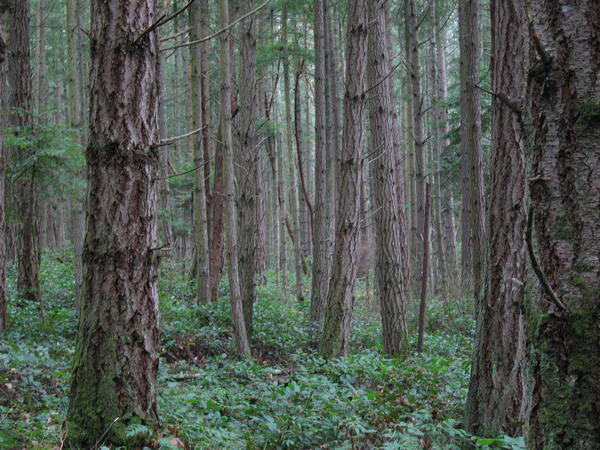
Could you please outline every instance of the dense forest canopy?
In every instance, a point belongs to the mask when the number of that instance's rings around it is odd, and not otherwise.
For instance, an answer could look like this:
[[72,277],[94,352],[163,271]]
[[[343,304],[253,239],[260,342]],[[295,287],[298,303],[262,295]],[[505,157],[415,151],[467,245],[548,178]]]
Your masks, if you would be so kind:
[[287,448],[418,449],[422,448],[595,449],[600,445],[600,76],[600,7],[593,0],[0,0],[0,448]]

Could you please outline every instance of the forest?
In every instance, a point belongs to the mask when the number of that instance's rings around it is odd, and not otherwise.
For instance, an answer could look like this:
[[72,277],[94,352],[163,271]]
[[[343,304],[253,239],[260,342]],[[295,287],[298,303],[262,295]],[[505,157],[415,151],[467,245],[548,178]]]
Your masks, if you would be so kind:
[[408,449],[596,450],[600,441],[600,2],[589,0],[0,0],[0,449]]

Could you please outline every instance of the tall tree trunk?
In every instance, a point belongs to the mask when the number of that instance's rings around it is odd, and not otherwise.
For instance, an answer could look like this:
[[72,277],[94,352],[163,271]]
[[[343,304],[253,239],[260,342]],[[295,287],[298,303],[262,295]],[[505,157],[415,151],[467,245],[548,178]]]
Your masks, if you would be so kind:
[[401,237],[401,227],[405,227],[403,209],[398,207],[396,180],[396,159],[393,150],[393,116],[389,75],[390,71],[390,57],[388,50],[386,31],[386,0],[374,0],[369,3],[369,23],[372,23],[369,32],[368,84],[371,90],[369,96],[369,112],[371,132],[371,142],[370,147],[373,153],[371,166],[372,200],[376,239],[376,284],[381,307],[384,349],[387,354],[400,354],[406,349],[408,344],[405,308],[405,298],[406,285],[404,265],[406,253]]
[[46,35],[45,30],[46,26],[45,21],[45,0],[38,0],[36,21],[37,35],[35,57],[37,68],[34,81],[34,96],[37,108],[37,116],[41,119],[45,113],[46,105],[47,88],[46,81],[47,72],[46,59]]
[[[209,265],[210,281],[211,301],[216,301],[218,298],[218,291],[224,265],[224,246],[223,239],[224,229],[225,191],[224,180],[225,176],[224,171],[224,149],[222,143],[222,132],[219,130],[218,141],[215,147],[214,168],[214,181],[212,189],[211,216],[210,249],[210,261]],[[222,130],[222,124],[218,127]]]
[[600,276],[598,260],[600,253],[600,79],[597,74],[600,63],[600,11],[596,1],[566,1],[530,0],[529,4],[530,36],[535,48],[534,61],[528,75],[528,102],[531,112],[533,135],[532,206],[539,259],[538,277],[546,279],[548,285],[536,296],[528,312],[528,341],[531,345],[533,388],[528,445],[531,449],[554,448],[570,448],[585,449],[597,448],[600,437],[600,344]]
[[[9,104],[11,110],[18,109],[20,113],[14,113],[10,115],[9,123],[15,130],[16,135],[31,133],[33,124],[33,107],[32,76],[30,62],[29,37],[30,5],[29,0],[12,0],[10,10],[10,20],[11,28],[9,36],[9,81],[11,94]],[[41,291],[39,275],[40,258],[38,213],[37,209],[38,201],[36,194],[36,169],[35,164],[20,177],[16,188],[19,207],[17,211],[19,221],[18,240],[18,288],[23,298],[41,303]],[[16,160],[24,161],[34,155],[35,149],[31,148],[16,148],[11,150]]]
[[[414,169],[415,181],[416,223],[412,225],[418,237],[415,242],[417,245],[413,250],[416,256],[414,263],[419,267],[424,253],[424,242],[422,234],[424,223],[425,191],[425,145],[423,117],[423,96],[421,90],[421,78],[419,58],[419,49],[416,5],[415,0],[407,0],[406,4],[407,36],[409,51],[410,74],[411,84],[410,83],[412,101],[411,105],[412,117],[412,137],[414,144],[415,164]],[[420,274],[415,280],[415,286],[420,286]]]
[[[464,279],[463,288],[468,292],[467,286],[472,281],[473,291],[477,299],[480,295],[481,283],[483,274],[484,254],[483,244],[485,231],[484,222],[482,153],[481,142],[481,97],[478,85],[480,75],[481,47],[481,0],[464,0],[459,3],[460,80],[460,95],[461,125],[460,129],[462,153],[461,165],[463,196],[462,236],[463,240],[463,273]],[[473,265],[471,274],[466,273],[469,264]],[[470,261],[465,260],[470,257]]]
[[303,282],[302,257],[300,243],[300,231],[297,181],[294,171],[294,160],[292,106],[291,93],[289,45],[287,32],[288,20],[287,10],[284,10],[282,19],[283,29],[282,35],[284,50],[284,60],[283,64],[284,72],[284,86],[286,137],[287,161],[289,188],[289,204],[290,216],[293,238],[294,264],[296,281],[295,282],[295,292],[297,302],[303,302]]
[[[193,157],[195,170],[194,176],[193,215],[194,247],[196,288],[195,294],[197,303],[209,303],[210,297],[209,252],[207,214],[205,190],[206,186],[205,181],[204,159],[205,153],[203,146],[203,137],[201,133],[196,133],[193,137]],[[202,84],[201,75],[201,64],[202,56],[200,47],[196,45],[190,47],[190,78],[191,93],[190,98],[192,110],[192,129],[196,130],[202,127],[204,122],[202,117],[203,111],[201,97]],[[201,38],[201,28],[200,24],[202,11],[200,2],[196,1],[190,5],[189,13],[190,39],[197,40]]]
[[155,252],[157,199],[156,181],[159,171],[158,145],[160,140],[158,118],[159,94],[159,39],[156,31],[146,32],[158,15],[156,1],[142,2],[135,0],[93,0],[92,5],[92,53],[90,139],[86,154],[88,179],[88,200],[87,231],[84,246],[84,280],[80,322],[74,359],[69,408],[66,421],[66,447],[87,448],[95,446],[101,438],[105,445],[134,445],[126,430],[130,423],[143,423],[151,428],[157,424],[156,381],[159,360],[157,349],[159,339],[157,278],[159,255]]
[[[232,121],[231,106],[232,82],[230,46],[231,40],[229,33],[224,33],[221,37],[221,76],[222,80],[221,95],[221,117],[222,135],[225,176],[225,209],[227,244],[227,253],[229,288],[229,294],[231,306],[235,348],[237,353],[244,356],[250,356],[250,347],[244,319],[244,314],[240,290],[240,281],[238,267],[238,241],[236,221],[235,184],[235,175],[233,157]],[[224,28],[229,25],[229,0],[220,0],[220,25]]]
[[425,202],[425,215],[423,225],[423,249],[420,294],[419,322],[418,335],[417,351],[422,352],[424,348],[424,335],[426,322],[427,282],[429,261],[430,229],[431,190],[431,183],[426,183]]
[[332,273],[327,300],[324,325],[320,344],[321,352],[328,357],[346,356],[349,347],[352,312],[354,300],[354,288],[357,270],[357,248],[360,224],[360,195],[362,180],[362,151],[364,127],[363,116],[365,105],[365,88],[368,34],[367,24],[368,10],[366,0],[352,0],[349,5],[346,76],[344,104],[344,128],[340,158],[340,182],[337,194],[337,203],[336,234]]
[[322,319],[327,295],[331,269],[330,246],[330,222],[328,218],[327,190],[329,189],[327,175],[326,118],[326,81],[325,77],[326,73],[324,19],[324,0],[314,0],[315,22],[314,40],[315,52],[315,185],[313,244],[313,262],[312,285],[310,312],[310,318],[313,322],[320,323]]
[[8,71],[6,60],[8,45],[9,19],[10,15],[8,10],[10,5],[8,0],[0,0],[0,335],[4,332],[8,325],[7,299],[6,284],[6,263],[7,259],[6,236],[8,229],[5,220],[5,187],[4,168],[7,160],[4,147],[4,130],[7,123],[8,89]]
[[501,98],[513,98],[516,104],[521,104],[524,93],[525,33],[525,0],[493,0],[491,4],[492,26],[492,90],[497,96],[493,99],[492,126],[492,176],[490,221],[490,263],[486,275],[486,291],[484,299],[478,306],[477,343],[473,362],[465,422],[470,432],[480,435],[505,433],[516,435],[521,434],[521,425],[525,420],[526,395],[525,366],[525,337],[523,307],[526,261],[527,183],[524,147],[525,135],[520,114],[512,110]]
[[[80,76],[78,72],[81,68],[81,61],[79,49],[79,40],[80,16],[81,12],[78,0],[67,0],[66,4],[67,34],[67,55],[68,77],[67,85],[68,97],[68,114],[69,126],[75,129],[81,128],[83,121],[83,115],[81,105],[82,98]],[[76,298],[80,301],[82,293],[83,275],[82,255],[84,226],[84,197],[77,196],[73,201],[71,214],[72,232],[72,242],[75,254],[76,278]],[[82,143],[83,141],[80,130],[76,130],[74,135],[77,142]],[[83,178],[84,174],[78,174]]]
[[[256,122],[258,114],[257,107],[258,106],[256,76],[256,30],[255,17],[251,16],[240,24],[240,32],[239,39],[240,47],[241,69],[239,85],[239,111],[240,125],[239,140],[240,144],[238,161],[240,178],[238,182],[239,197],[239,222],[238,227],[240,239],[239,259],[240,275],[240,285],[247,335],[251,337],[253,329],[253,310],[256,297],[256,277],[257,273],[256,260],[259,227],[257,221],[258,193],[257,188],[258,176],[258,163],[256,143]],[[253,8],[253,0],[241,0],[240,16],[249,13]]]
[[447,273],[448,286],[450,290],[451,280],[458,280],[459,276],[456,257],[456,242],[452,192],[448,186],[447,173],[441,171],[444,150],[448,148],[450,144],[448,137],[448,109],[444,104],[447,100],[446,57],[446,33],[444,24],[440,24],[441,14],[440,0],[434,0],[435,34],[436,84],[436,92],[435,96],[439,143],[438,164],[438,175],[440,195],[440,212],[443,230],[444,260]]

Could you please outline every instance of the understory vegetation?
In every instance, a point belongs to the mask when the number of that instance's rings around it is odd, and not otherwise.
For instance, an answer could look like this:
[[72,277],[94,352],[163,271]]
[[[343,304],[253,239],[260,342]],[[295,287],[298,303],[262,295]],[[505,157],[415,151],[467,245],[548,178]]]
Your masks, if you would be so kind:
[[[256,311],[252,361],[241,360],[234,355],[231,342],[231,325],[226,283],[221,286],[221,301],[205,305],[195,305],[185,266],[164,262],[160,286],[162,339],[160,374],[157,387],[162,425],[159,431],[131,425],[128,430],[130,434],[154,440],[157,448],[236,449],[290,448],[383,449],[524,448],[522,439],[506,437],[474,437],[461,430],[461,418],[467,393],[474,328],[471,301],[433,298],[428,305],[428,331],[425,351],[399,360],[382,356],[378,311],[370,299],[366,298],[364,285],[358,285],[351,356],[328,361],[318,356],[316,332],[308,323],[308,305],[299,303],[276,288],[273,273],[260,288]],[[48,253],[43,258],[42,272],[45,302],[43,319],[37,305],[14,298],[14,267],[8,270],[12,321],[9,332],[0,344],[0,448],[60,448],[63,420],[67,409],[71,359],[77,324],[73,259],[67,255]],[[415,336],[417,323],[416,304],[409,311],[410,334]]]

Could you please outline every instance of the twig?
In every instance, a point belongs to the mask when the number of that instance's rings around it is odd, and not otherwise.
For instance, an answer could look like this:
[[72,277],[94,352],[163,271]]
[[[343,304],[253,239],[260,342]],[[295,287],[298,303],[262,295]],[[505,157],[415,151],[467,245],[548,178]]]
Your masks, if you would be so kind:
[[157,146],[157,147],[161,147],[165,146],[170,145],[178,141],[186,138],[196,134],[200,132],[205,128],[201,127],[197,129],[189,132],[185,134],[161,141]]
[[178,173],[174,173],[171,175],[166,176],[153,179],[155,180],[153,181],[161,181],[176,177],[185,175],[193,172],[205,167],[208,163],[208,161],[204,162],[201,166],[197,166],[189,170],[182,172]]
[[103,439],[106,435],[114,423],[116,423],[120,418],[121,417],[116,417],[113,421],[106,429],[100,437],[96,442],[93,447],[93,448],[97,448],[99,443],[101,443]]
[[378,87],[379,86],[392,76],[398,68],[403,62],[404,61],[401,61],[395,65],[390,71],[387,75],[385,75],[382,79],[372,86],[366,89],[363,93],[363,95],[365,95],[372,90]]
[[521,109],[516,102],[510,99],[504,94],[500,93],[496,93],[485,88],[475,83],[474,86],[482,91],[487,93],[498,99],[513,111],[517,116],[522,117],[523,114]]
[[551,286],[540,266],[535,255],[532,241],[533,219],[533,206],[530,205],[528,215],[526,239],[528,250],[532,266],[546,294],[557,307],[564,311],[568,311],[567,307],[558,297]]
[[163,38],[160,39],[160,42],[165,42],[174,39],[183,35],[190,32],[192,29],[193,28],[189,27],[177,33],[167,37]]
[[157,19],[154,23],[138,36],[134,42],[136,44],[144,37],[156,29],[164,25],[178,16],[190,7],[195,0],[190,0],[190,2],[186,5],[172,14],[166,17],[163,15]]
[[191,41],[173,46],[169,47],[162,48],[161,51],[166,51],[190,46],[208,41],[219,36],[223,33],[226,32],[242,21],[256,13],[268,5],[272,0],[266,0],[265,2],[253,10],[246,14],[240,17],[225,27],[212,34],[194,41]]

